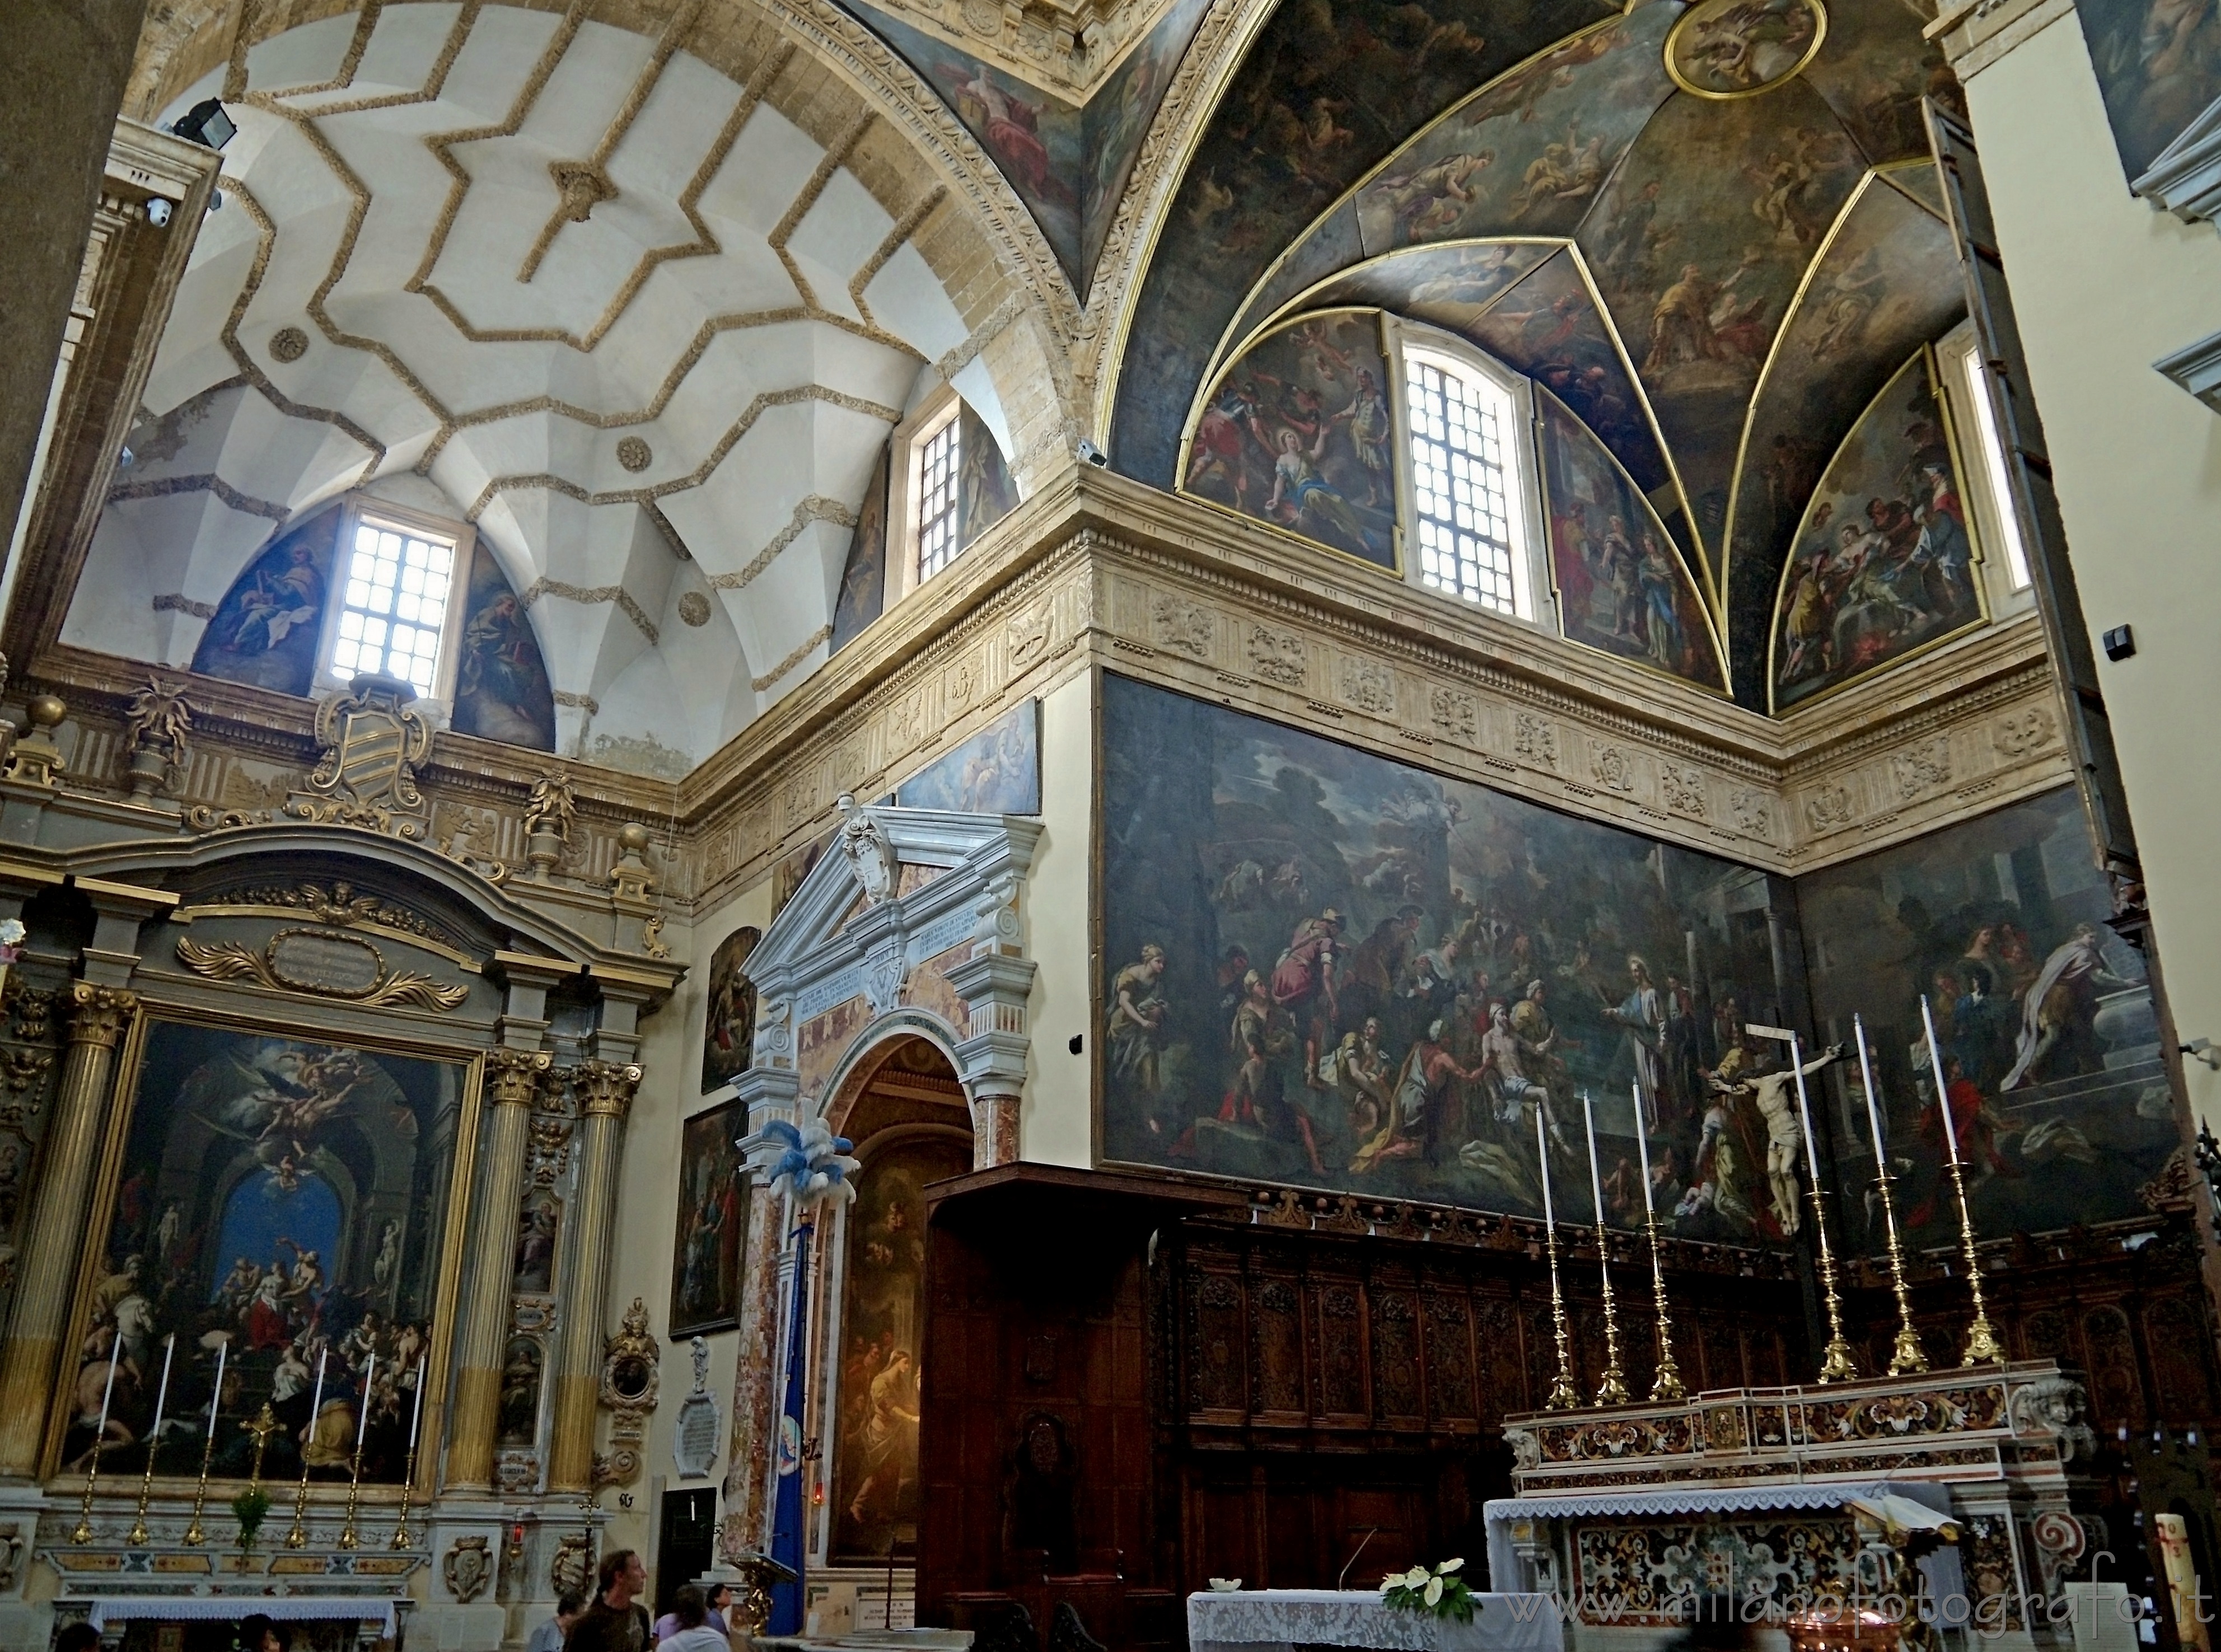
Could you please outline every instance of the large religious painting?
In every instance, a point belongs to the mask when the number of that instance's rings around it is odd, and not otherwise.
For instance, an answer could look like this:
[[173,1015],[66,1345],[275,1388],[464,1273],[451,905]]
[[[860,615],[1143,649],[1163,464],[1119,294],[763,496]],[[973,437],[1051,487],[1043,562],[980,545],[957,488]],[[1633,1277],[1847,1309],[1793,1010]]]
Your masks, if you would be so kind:
[[1699,0],[1680,16],[1665,47],[1665,62],[1677,85],[1701,98],[1728,99],[1762,93],[1805,67],[1817,53],[1827,31],[1828,14],[1818,0]]
[[1783,578],[1775,620],[1771,663],[1774,708],[1784,711],[1976,623],[1984,617],[1974,553],[1930,351],[1924,347],[1885,386],[1838,448],[1806,506]]
[[835,601],[830,651],[836,653],[882,613],[885,601],[888,543],[889,448],[883,447],[875,461],[860,507]]
[[1575,641],[1636,661],[1717,692],[1726,689],[1715,636],[1701,600],[1663,524],[1634,481],[1586,425],[1556,397],[1538,386],[1536,391],[1551,567],[1563,635]]
[[474,551],[467,590],[452,724],[456,732],[544,751],[555,749],[555,719],[552,685],[530,619],[484,538],[478,540]]
[[1309,316],[1267,335],[1236,361],[1212,388],[1191,439],[1181,480],[1182,490],[1387,568],[1396,566],[1395,493],[1387,372],[1377,312],[1348,310]]
[[1042,811],[1038,702],[1028,699],[900,785],[894,798],[898,806],[992,814],[1036,815]]
[[404,1471],[421,1368],[440,1370],[434,1347],[456,1145],[475,1128],[472,1067],[461,1063],[324,1043],[283,1034],[156,1019],[147,1027],[113,1204],[77,1343],[61,1467],[72,1471],[89,1452],[108,1392],[104,1468],[130,1474],[143,1466],[167,1347],[173,1346],[160,1464],[180,1474],[195,1472],[215,1396],[214,1475],[244,1480],[253,1463],[255,1440],[246,1428],[267,1404],[278,1426],[268,1439],[264,1479],[345,1480],[366,1405],[362,1480],[396,1485]]
[[864,1143],[857,1198],[847,1214],[845,1277],[840,1336],[832,1480],[833,1513],[829,1555],[836,1563],[886,1560],[891,1552],[915,1555],[918,1514],[918,1405],[923,1296],[924,1187],[971,1171],[971,1143],[953,1135],[903,1135],[881,1145]]
[[342,510],[334,508],[278,536],[235,579],[202,635],[191,666],[196,673],[296,695],[308,695],[311,687]]
[[741,1265],[746,1220],[746,1161],[735,1143],[746,1129],[745,1106],[735,1099],[684,1122],[679,1156],[680,1182],[668,1336],[674,1341],[731,1327],[738,1323]]
[[2183,131],[2221,95],[2221,6],[2214,0],[2078,0],[2077,9],[2127,180],[2133,183]]
[[756,1000],[755,987],[741,972],[760,936],[759,929],[743,925],[721,942],[712,954],[707,987],[701,1089],[704,1094],[732,1081],[750,1065]]
[[[1920,1012],[1924,994],[1933,1016],[1977,1234],[1984,1239],[2139,1216],[2149,1209],[2143,1193],[2180,1145],[2155,1011],[2142,957],[2107,925],[2112,903],[2071,786],[1955,825],[1910,843],[1799,879],[1798,891],[1815,1017],[1826,1038],[1850,1042],[1855,1013],[1864,1017],[1897,1189],[1898,1218],[1919,1248],[1955,1242],[1958,1220],[1946,1173],[1946,1142]],[[1872,1186],[1874,1160],[1870,1126],[1853,1061],[1843,1062],[1824,1080],[1842,1187]],[[1841,1201],[1854,1241],[1876,1251],[1884,1246],[1879,1208],[1854,1193]]]
[[1595,1105],[1609,1220],[1642,1221],[1635,1089],[1640,1086],[1661,1223],[1680,1235],[1749,1242],[1793,1230],[1796,1206],[1778,1211],[1763,1180],[1765,1125],[1748,1097],[1724,1096],[1713,1080],[1744,1022],[1780,1014],[1768,934],[1771,898],[1764,874],[1119,677],[1105,676],[1102,702],[1101,1036],[1104,1156],[1162,1168],[1539,1216],[1542,1206],[1536,1136],[1546,1139],[1560,1214],[1591,1211],[1583,1098]]

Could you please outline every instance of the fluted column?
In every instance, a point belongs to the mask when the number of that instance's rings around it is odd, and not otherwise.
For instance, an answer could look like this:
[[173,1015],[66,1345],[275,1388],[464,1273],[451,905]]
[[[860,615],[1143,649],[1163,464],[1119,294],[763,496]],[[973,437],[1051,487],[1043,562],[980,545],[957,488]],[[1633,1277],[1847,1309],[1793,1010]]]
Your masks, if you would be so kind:
[[578,1178],[573,1198],[574,1245],[572,1252],[557,1351],[554,1421],[547,1469],[547,1486],[550,1492],[583,1492],[592,1486],[596,1409],[604,1350],[606,1281],[623,1123],[643,1073],[639,1066],[594,1060],[581,1063],[573,1075],[582,1114],[577,1134]]
[[58,1355],[88,1224],[88,1198],[106,1124],[116,1048],[139,1004],[132,992],[79,980],[70,986],[68,1047],[42,1149],[41,1166],[22,1248],[22,1263],[4,1346],[0,1346],[0,1474],[25,1475],[37,1468],[50,1404],[66,1386],[56,1380]]
[[486,1057],[484,1090],[490,1114],[481,1138],[485,1159],[482,1183],[484,1201],[473,1237],[466,1293],[458,1334],[454,1418],[449,1436],[448,1485],[455,1490],[491,1489],[501,1375],[515,1264],[516,1219],[525,1173],[531,1107],[553,1059],[546,1051],[495,1048]]

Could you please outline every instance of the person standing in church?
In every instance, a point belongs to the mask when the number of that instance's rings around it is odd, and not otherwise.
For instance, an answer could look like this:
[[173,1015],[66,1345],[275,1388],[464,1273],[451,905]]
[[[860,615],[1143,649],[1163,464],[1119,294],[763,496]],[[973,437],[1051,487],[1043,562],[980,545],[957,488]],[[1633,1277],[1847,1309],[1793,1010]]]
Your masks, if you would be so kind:
[[644,1592],[647,1583],[646,1569],[636,1551],[622,1548],[604,1557],[597,1572],[597,1593],[593,1604],[572,1624],[562,1643],[566,1652],[645,1652],[651,1644],[649,1613],[635,1597]]
[[657,1623],[657,1652],[729,1652],[730,1643],[723,1623],[710,1611],[703,1588],[690,1583],[674,1591],[672,1611]]
[[526,1652],[562,1652],[568,1631],[583,1610],[583,1598],[574,1591],[559,1596],[554,1615],[535,1630],[527,1643]]

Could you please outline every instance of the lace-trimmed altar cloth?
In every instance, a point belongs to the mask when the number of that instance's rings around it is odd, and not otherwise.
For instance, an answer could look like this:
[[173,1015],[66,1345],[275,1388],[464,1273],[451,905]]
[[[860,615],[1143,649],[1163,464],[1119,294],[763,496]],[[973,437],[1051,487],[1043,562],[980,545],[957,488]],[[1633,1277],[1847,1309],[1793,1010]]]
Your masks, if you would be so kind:
[[1380,1652],[1561,1652],[1563,1635],[1557,1605],[1546,1594],[1474,1594],[1475,1618],[1468,1624],[1385,1607],[1377,1591],[1265,1590],[1191,1594],[1186,1604],[1191,1652],[1292,1652],[1298,1646],[1326,1645],[1377,1649]]
[[276,1620],[334,1620],[353,1623],[379,1621],[384,1639],[393,1638],[397,1624],[397,1607],[405,1608],[412,1604],[408,1599],[330,1595],[266,1596],[241,1594],[182,1597],[153,1595],[94,1598],[86,1621],[97,1630],[133,1620],[178,1621],[239,1620],[257,1614]]

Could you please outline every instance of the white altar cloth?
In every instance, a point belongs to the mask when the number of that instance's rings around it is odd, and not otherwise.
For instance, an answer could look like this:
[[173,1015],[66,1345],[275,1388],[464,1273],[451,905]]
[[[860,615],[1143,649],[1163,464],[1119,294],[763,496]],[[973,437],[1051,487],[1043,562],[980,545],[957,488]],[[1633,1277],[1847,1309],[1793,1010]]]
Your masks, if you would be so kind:
[[1191,1594],[1186,1604],[1191,1652],[1288,1652],[1296,1646],[1328,1645],[1406,1652],[1561,1652],[1562,1630],[1557,1604],[1546,1594],[1475,1594],[1475,1617],[1469,1624],[1384,1606],[1378,1591],[1264,1590]]
[[411,1604],[407,1599],[356,1596],[264,1596],[241,1594],[178,1597],[156,1595],[94,1598],[86,1620],[97,1630],[132,1619],[169,1621],[199,1620],[240,1620],[258,1614],[274,1619],[303,1620],[380,1621],[384,1638],[391,1639],[397,1630],[397,1607]]

